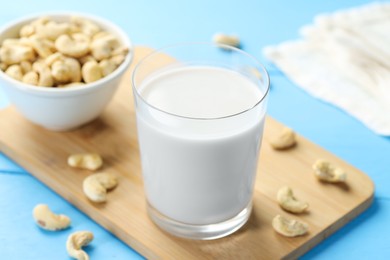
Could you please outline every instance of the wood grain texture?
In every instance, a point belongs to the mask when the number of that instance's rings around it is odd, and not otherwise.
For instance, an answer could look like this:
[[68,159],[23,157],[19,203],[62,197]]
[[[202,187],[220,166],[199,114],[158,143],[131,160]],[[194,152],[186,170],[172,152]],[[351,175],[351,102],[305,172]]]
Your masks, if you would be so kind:
[[[48,186],[147,258],[154,259],[287,259],[297,258],[351,220],[367,208],[372,201],[375,186],[367,175],[299,135],[297,147],[287,151],[273,151],[267,141],[281,129],[282,125],[271,118],[267,118],[264,138],[255,188],[253,213],[248,223],[240,230],[234,234],[225,238],[211,241],[195,241],[177,238],[165,233],[156,227],[147,216],[140,165],[130,76],[133,66],[126,74],[114,99],[100,117],[91,123],[77,130],[69,132],[51,132],[28,122],[12,107],[0,111],[0,149]],[[119,178],[119,186],[108,195],[108,202],[100,205],[92,203],[82,194],[82,180],[91,173],[87,171],[70,168],[65,161],[69,154],[87,151],[100,153],[103,157],[106,164],[102,170],[116,174]],[[341,166],[349,173],[346,185],[325,184],[317,181],[312,172],[311,165],[317,158],[325,158]],[[291,238],[282,237],[273,231],[270,220],[277,214],[289,215],[308,223],[311,231],[303,237]],[[290,185],[295,191],[296,196],[310,202],[309,213],[294,216],[281,210],[276,201],[277,190],[284,185]],[[137,47],[134,64],[152,50],[145,47]]]

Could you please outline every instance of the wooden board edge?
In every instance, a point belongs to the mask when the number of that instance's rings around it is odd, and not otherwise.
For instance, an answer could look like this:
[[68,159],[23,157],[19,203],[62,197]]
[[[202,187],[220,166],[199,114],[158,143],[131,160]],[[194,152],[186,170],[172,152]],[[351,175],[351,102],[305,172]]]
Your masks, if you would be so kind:
[[322,242],[333,234],[340,229],[345,226],[357,217],[371,206],[374,199],[374,185],[372,188],[372,192],[368,198],[359,205],[346,214],[344,217],[339,219],[330,225],[321,232],[314,237],[309,240],[304,244],[294,250],[284,257],[283,260],[297,259]]
[[116,228],[118,231],[120,228],[113,225],[107,220],[95,214],[86,205],[86,207],[81,203],[77,203],[77,201],[69,200],[72,194],[68,194],[67,192],[58,191],[54,188],[50,186],[48,181],[43,178],[44,175],[39,174],[39,171],[28,165],[23,163],[23,160],[19,160],[12,150],[13,149],[9,149],[0,139],[0,152],[6,155],[9,159],[13,161],[26,170],[27,173],[35,178],[43,184],[54,193],[59,195],[63,199],[76,208],[81,212],[91,219],[97,224],[102,227],[121,240],[124,244],[128,246],[142,256],[148,259],[158,259],[157,255],[143,245],[134,238],[127,237],[126,235],[122,235],[121,232],[116,232]]

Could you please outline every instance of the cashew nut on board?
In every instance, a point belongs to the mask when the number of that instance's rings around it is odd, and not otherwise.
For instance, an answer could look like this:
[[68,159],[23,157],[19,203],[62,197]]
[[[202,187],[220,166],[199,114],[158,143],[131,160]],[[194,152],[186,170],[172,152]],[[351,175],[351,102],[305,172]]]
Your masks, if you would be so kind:
[[33,208],[33,216],[38,226],[44,229],[52,231],[56,231],[68,228],[69,227],[71,222],[70,218],[65,215],[59,215],[55,214],[51,211],[47,205],[43,204],[39,204]]
[[292,213],[301,213],[305,211],[309,206],[310,205],[306,202],[302,201],[296,199],[291,188],[286,186],[279,189],[279,190],[277,194],[277,200],[280,206],[285,210]]
[[291,148],[296,145],[296,136],[293,130],[287,127],[283,128],[280,134],[275,138],[270,141],[270,144],[274,149],[279,150],[283,150]]
[[82,246],[83,247],[87,245],[92,241],[94,237],[92,232],[86,231],[79,231],[72,233],[68,238],[66,244],[66,248],[69,255],[70,256],[78,260],[89,260],[89,256],[86,252],[82,250]]
[[213,37],[213,41],[214,43],[226,45],[234,47],[239,47],[240,45],[240,40],[238,36],[233,35],[229,35],[220,33],[216,33]]
[[313,165],[314,174],[319,180],[332,183],[343,182],[345,182],[347,177],[347,173],[342,169],[338,167],[337,167],[328,161],[322,159],[318,159]]
[[[6,74],[14,78],[27,84],[46,87],[55,87],[62,88],[76,86],[82,86],[88,83],[96,81],[107,76],[117,69],[125,59],[129,49],[121,43],[117,36],[107,31],[102,30],[98,25],[91,21],[80,17],[70,17],[69,21],[65,22],[60,22],[52,20],[48,17],[41,17],[22,27],[19,31],[19,38],[9,38],[2,41],[0,48],[0,69],[5,72],[8,70],[11,65],[19,65],[22,69],[20,74],[18,68],[12,67]],[[40,64],[38,69],[37,63]]]
[[67,161],[69,166],[77,168],[86,169],[94,171],[98,169],[103,165],[103,161],[100,155],[95,153],[81,153],[79,154],[74,154],[69,156]]
[[111,174],[105,173],[99,173],[91,175],[84,179],[83,184],[83,190],[85,194],[91,201],[98,202],[98,203],[105,202],[107,199],[107,191],[116,187],[118,183],[116,177]]
[[298,221],[299,220],[292,219],[279,215],[278,215],[272,219],[272,225],[275,231],[280,234],[287,237],[292,237],[301,236],[307,233],[308,229],[308,225],[306,223]]

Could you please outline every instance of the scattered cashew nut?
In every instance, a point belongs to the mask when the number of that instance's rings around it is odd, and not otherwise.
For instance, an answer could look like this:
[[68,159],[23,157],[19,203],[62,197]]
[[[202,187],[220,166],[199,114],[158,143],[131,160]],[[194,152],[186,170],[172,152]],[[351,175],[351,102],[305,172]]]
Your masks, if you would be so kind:
[[82,250],[82,247],[87,245],[92,241],[94,237],[92,232],[86,231],[79,231],[72,233],[68,238],[66,244],[66,248],[69,255],[70,256],[78,260],[89,260],[89,256],[86,252]]
[[117,178],[111,174],[105,173],[97,173],[99,174],[95,174],[91,175],[84,179],[83,184],[83,190],[85,194],[91,201],[98,202],[98,203],[105,202],[107,199],[107,191],[116,187],[118,183]]
[[298,221],[299,220],[292,219],[279,215],[278,215],[272,219],[272,225],[275,231],[280,234],[287,237],[292,237],[301,236],[307,233],[308,229],[308,225],[306,223]]
[[65,229],[69,227],[71,222],[70,218],[65,215],[58,215],[53,213],[47,205],[43,204],[39,204],[33,208],[33,216],[38,226],[44,229],[52,231],[56,231]]
[[341,182],[345,182],[347,177],[347,173],[342,169],[338,167],[337,167],[328,161],[322,159],[318,159],[313,165],[314,173],[317,178],[322,181],[333,183]]
[[278,136],[274,139],[270,141],[270,144],[274,149],[279,150],[283,150],[291,148],[296,145],[296,135],[294,131],[290,128],[286,127],[282,129],[282,131],[279,136]]
[[77,168],[86,169],[94,171],[98,169],[103,165],[103,161],[100,155],[95,153],[82,153],[80,154],[74,154],[69,156],[67,161],[69,166]]
[[277,200],[280,206],[285,210],[292,213],[301,213],[305,211],[309,206],[310,205],[306,202],[297,200],[294,196],[292,189],[289,187],[285,186],[280,189],[279,190],[277,194]]
[[219,33],[218,33],[213,36],[213,41],[214,43],[226,45],[234,47],[239,47],[240,45],[240,41],[239,37],[234,35],[230,35]]

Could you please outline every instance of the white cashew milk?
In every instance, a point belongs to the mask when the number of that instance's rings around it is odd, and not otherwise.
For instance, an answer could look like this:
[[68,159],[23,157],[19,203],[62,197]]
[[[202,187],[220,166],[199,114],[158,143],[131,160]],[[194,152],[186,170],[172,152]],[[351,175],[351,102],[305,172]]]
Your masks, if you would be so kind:
[[[262,135],[265,109],[256,109],[256,105],[264,95],[252,80],[230,69],[207,66],[185,66],[154,74],[143,81],[138,90],[143,99],[138,102],[137,122],[145,189],[148,203],[165,216],[180,222],[197,225],[217,223],[233,218],[249,205],[251,201],[259,149]],[[154,107],[147,106],[143,101]]]

